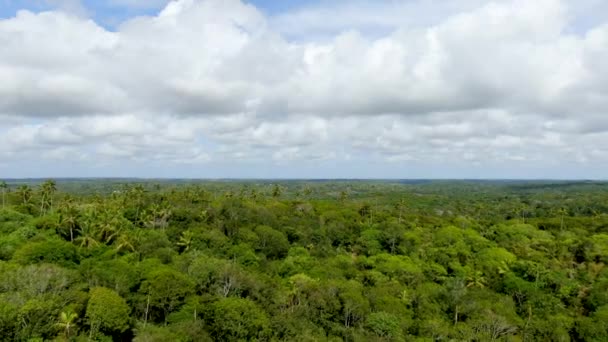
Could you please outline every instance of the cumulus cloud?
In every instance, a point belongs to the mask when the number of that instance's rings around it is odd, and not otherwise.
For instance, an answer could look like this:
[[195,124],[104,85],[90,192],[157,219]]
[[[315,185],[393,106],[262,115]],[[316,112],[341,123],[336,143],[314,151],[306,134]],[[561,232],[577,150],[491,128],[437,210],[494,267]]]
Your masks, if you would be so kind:
[[171,0],[109,0],[108,5],[116,7],[125,7],[139,9],[153,9],[160,8],[168,3]]
[[[0,157],[15,164],[41,156],[113,166],[180,163],[208,166],[217,163],[275,163],[293,165],[302,161],[319,165],[350,162],[411,165],[430,163],[452,165],[502,166],[513,165],[553,168],[556,162],[608,163],[608,152],[602,147],[608,138],[608,19],[592,13],[602,2],[587,0],[577,3],[557,0],[459,1],[364,1],[324,3],[270,16],[254,6],[237,0],[174,0],[155,15],[130,18],[111,30],[69,9],[35,13],[24,10],[0,22],[0,140]],[[143,6],[141,1],[115,1],[114,5]]]

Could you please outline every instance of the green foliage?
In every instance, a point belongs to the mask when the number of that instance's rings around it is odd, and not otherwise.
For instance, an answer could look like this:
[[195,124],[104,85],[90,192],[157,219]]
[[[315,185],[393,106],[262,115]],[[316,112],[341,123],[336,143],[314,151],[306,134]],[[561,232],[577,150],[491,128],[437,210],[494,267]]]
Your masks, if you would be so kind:
[[379,337],[384,338],[395,341],[401,339],[402,335],[400,324],[398,317],[392,314],[384,312],[377,312],[369,315],[367,319],[366,326],[375,334]]
[[252,341],[608,341],[608,183],[515,182],[326,182],[224,182],[168,181],[155,185],[145,182],[110,181],[10,183],[0,213],[0,340],[27,340]]
[[13,256],[14,261],[23,265],[43,262],[50,263],[56,263],[65,266],[73,266],[78,260],[78,254],[75,246],[74,245],[56,238],[52,238],[44,241],[26,243],[16,250]]
[[270,258],[280,258],[285,256],[289,248],[289,243],[285,234],[270,227],[266,226],[258,226],[255,230],[255,232],[258,236],[256,247],[257,250],[265,255]]
[[86,316],[88,320],[92,334],[101,333],[120,333],[126,331],[129,327],[130,320],[129,319],[130,309],[125,300],[114,291],[110,289],[102,287],[97,287],[90,290],[90,298],[86,310]]
[[187,295],[191,294],[195,284],[185,275],[172,269],[164,267],[153,271],[146,276],[146,280],[143,282],[140,290],[142,297],[146,297],[152,308],[156,309],[162,312],[162,317],[165,321],[169,314],[183,303]]
[[264,311],[253,302],[247,299],[230,297],[219,300],[212,305],[212,312],[210,322],[214,336],[217,340],[232,341],[239,341],[263,339],[268,332],[269,320]]

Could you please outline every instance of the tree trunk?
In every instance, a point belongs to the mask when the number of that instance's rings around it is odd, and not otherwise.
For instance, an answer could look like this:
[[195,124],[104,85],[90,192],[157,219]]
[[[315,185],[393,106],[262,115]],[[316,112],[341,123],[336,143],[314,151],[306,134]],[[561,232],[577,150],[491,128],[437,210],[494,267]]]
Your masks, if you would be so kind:
[[144,328],[146,327],[147,323],[149,310],[150,300],[150,295],[148,294],[147,298],[147,302],[145,311],[144,320]]

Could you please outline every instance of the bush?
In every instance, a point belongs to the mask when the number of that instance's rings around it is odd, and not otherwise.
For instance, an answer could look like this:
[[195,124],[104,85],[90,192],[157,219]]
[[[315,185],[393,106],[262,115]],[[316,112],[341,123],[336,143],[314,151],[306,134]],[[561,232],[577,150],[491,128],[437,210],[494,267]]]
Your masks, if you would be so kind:
[[44,262],[47,263],[53,263],[65,266],[73,266],[78,262],[77,248],[70,243],[56,238],[48,240],[39,242],[33,242],[27,243],[19,248],[13,255],[13,260],[21,264],[32,264]]

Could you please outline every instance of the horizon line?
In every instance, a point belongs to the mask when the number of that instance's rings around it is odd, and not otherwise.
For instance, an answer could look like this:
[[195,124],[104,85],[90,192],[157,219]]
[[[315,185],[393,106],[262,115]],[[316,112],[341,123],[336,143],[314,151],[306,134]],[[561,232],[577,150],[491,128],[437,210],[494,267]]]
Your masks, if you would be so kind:
[[317,181],[390,181],[401,181],[405,180],[420,181],[558,181],[595,182],[607,182],[608,178],[497,178],[499,177],[489,178],[421,178],[417,177],[405,178],[401,178],[391,177],[383,178],[365,177],[361,178],[355,177],[333,178],[313,177],[309,178],[303,177],[137,177],[127,176],[123,177],[115,176],[77,176],[73,177],[69,176],[56,177],[50,176],[48,177],[0,177],[0,180],[9,181],[32,180],[133,180],[192,180],[207,181],[230,180],[238,181],[241,180],[297,180],[304,181],[308,180]]

